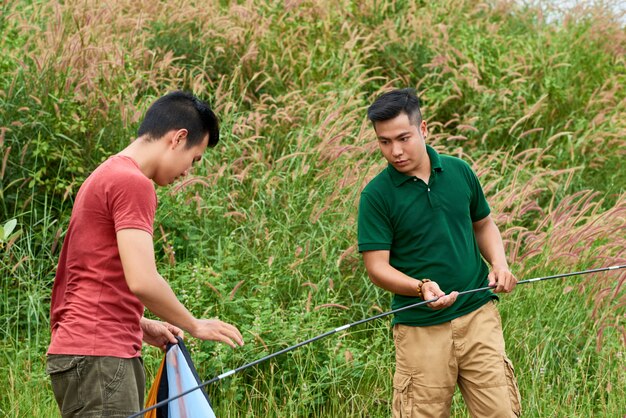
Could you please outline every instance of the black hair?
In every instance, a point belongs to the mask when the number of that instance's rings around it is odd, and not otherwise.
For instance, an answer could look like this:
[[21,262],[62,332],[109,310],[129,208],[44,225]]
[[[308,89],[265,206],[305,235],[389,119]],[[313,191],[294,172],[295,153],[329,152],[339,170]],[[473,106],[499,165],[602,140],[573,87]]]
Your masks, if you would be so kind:
[[408,88],[403,88],[387,92],[378,97],[367,110],[368,117],[373,124],[395,118],[402,113],[406,113],[409,118],[410,123],[419,126],[422,121],[422,117],[420,109],[420,101],[414,89]]
[[213,147],[219,142],[219,124],[216,116],[209,105],[188,92],[176,91],[167,94],[156,100],[148,109],[138,131],[138,136],[146,135],[151,139],[159,139],[172,130],[187,129],[188,133],[186,143],[186,149],[195,146],[202,142],[208,132],[209,138],[208,146]]

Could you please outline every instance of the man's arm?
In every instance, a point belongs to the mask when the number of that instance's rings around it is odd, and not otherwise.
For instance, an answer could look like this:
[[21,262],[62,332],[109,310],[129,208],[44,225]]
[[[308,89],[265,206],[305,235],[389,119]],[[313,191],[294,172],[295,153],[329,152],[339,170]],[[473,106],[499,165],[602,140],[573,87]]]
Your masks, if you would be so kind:
[[497,226],[490,215],[473,223],[473,228],[481,254],[491,266],[492,270],[488,277],[490,286],[494,287],[494,293],[502,292],[509,293],[516,287],[517,280],[510,270],[505,256],[504,247],[500,232]]
[[[377,286],[397,294],[408,296],[418,296],[418,289],[419,281],[410,277],[391,266],[389,262],[389,251],[385,250],[367,251],[362,252],[365,266],[371,281]],[[440,309],[445,308],[451,305],[455,302],[458,292],[453,292],[449,295],[445,295],[436,282],[425,282],[422,287],[423,300],[428,300],[437,297],[442,297],[435,302],[428,304],[431,309]]]
[[188,332],[194,337],[205,340],[221,341],[233,347],[237,344],[243,345],[243,339],[236,327],[216,319],[196,319],[179,301],[168,284],[157,272],[152,239],[151,235],[143,230],[135,229],[123,229],[117,233],[117,241],[126,281],[130,289],[149,310],[163,320]]

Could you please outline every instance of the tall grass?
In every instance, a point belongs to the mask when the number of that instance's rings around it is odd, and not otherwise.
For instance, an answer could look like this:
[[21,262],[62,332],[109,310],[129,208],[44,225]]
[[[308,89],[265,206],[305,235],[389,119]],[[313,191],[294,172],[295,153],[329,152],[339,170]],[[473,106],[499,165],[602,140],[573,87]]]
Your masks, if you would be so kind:
[[[384,166],[364,112],[369,102],[384,89],[409,85],[419,89],[430,129],[429,141],[440,151],[466,158],[481,178],[515,273],[519,279],[626,262],[626,171],[620,168],[626,152],[625,30],[609,15],[583,9],[556,21],[547,21],[540,9],[505,2],[305,1],[186,2],[69,0],[4,2],[1,7],[0,106],[0,224],[15,217],[23,233],[13,244],[0,248],[1,322],[0,413],[5,416],[55,416],[56,409],[44,370],[50,289],[74,194],[85,177],[100,161],[129,142],[146,106],[165,91],[184,87],[209,100],[220,116],[224,137],[189,178],[160,191],[155,237],[160,269],[185,304],[198,316],[216,316],[239,325],[247,345],[234,351],[220,344],[188,340],[201,377],[209,378],[336,327],[389,309],[390,295],[370,284],[356,248],[355,220],[360,189]],[[626,411],[624,273],[614,272],[520,287],[500,302],[509,355],[516,365],[526,416],[557,417],[622,416]],[[394,350],[388,320],[379,320],[312,344],[241,373],[208,388],[218,416],[368,416],[389,417]],[[149,381],[162,354],[148,347],[144,352]],[[453,417],[469,416],[458,393],[453,401]]]

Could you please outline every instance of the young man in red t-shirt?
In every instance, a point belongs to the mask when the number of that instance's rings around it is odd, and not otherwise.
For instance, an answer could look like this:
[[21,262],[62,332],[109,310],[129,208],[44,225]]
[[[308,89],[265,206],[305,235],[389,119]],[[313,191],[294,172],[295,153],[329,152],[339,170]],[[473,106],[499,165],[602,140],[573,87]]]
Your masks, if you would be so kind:
[[[205,149],[216,145],[219,139],[218,120],[208,105],[190,94],[182,92],[172,92],[158,99],[148,110],[138,132],[138,138],[123,150],[102,163],[85,181],[78,192],[60,257],[51,299],[51,342],[48,350],[47,371],[50,375],[54,393],[63,417],[127,416],[142,409],[145,383],[141,354],[142,341],[158,347],[163,347],[185,331],[198,339],[220,341],[233,347],[243,344],[242,336],[236,327],[216,319],[197,319],[180,303],[167,283],[157,272],[152,237],[157,200],[153,183],[164,187],[187,174],[193,163],[200,160]],[[143,318],[144,306],[166,322]]]

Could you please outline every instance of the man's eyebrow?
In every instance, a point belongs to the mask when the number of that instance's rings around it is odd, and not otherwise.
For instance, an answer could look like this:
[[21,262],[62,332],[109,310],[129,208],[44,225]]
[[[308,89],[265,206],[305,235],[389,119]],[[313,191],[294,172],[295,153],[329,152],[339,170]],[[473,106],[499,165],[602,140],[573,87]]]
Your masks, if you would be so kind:
[[404,131],[392,137],[389,137],[377,135],[377,137],[380,141],[380,139],[384,139],[386,140],[399,138],[406,135],[410,134],[410,131]]

